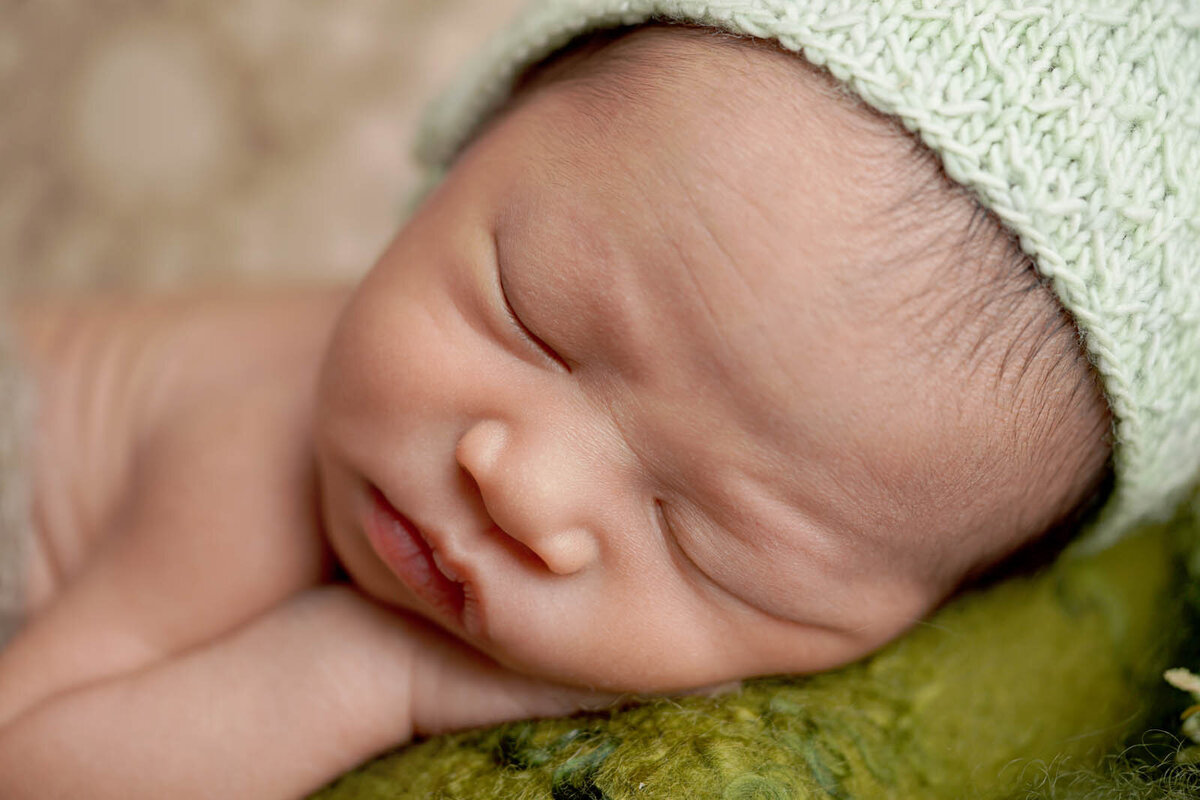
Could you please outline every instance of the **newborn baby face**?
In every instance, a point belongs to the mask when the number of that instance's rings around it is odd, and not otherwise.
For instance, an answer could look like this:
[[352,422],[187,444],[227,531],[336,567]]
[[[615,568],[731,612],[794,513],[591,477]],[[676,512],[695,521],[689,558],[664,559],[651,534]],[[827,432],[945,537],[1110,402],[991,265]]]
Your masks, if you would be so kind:
[[1030,497],[1030,481],[1053,482],[1022,459],[1009,396],[987,381],[967,381],[955,347],[933,348],[903,299],[931,291],[933,266],[888,267],[906,256],[877,220],[908,191],[879,164],[907,156],[911,143],[879,133],[795,65],[774,64],[779,81],[746,77],[756,59],[786,60],[780,53],[723,53],[635,82],[637,99],[572,80],[530,92],[472,145],[363,281],[343,315],[323,369],[318,427],[323,507],[329,538],[353,579],[374,598],[429,618],[507,666],[563,682],[620,690],[672,690],[765,673],[821,670],[857,658],[896,636],[941,601],[967,570],[1016,546],[1018,532],[988,537],[1000,512]]

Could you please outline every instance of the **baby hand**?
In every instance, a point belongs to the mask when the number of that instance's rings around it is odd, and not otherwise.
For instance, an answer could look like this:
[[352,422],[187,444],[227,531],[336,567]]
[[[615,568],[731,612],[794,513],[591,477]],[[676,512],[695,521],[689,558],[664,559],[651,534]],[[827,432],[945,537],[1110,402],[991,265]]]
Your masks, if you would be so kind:
[[559,716],[585,710],[597,710],[612,706],[621,699],[620,695],[558,684],[521,674],[498,664],[483,654],[422,620],[402,616],[399,621],[419,643],[413,668],[411,713],[415,735],[427,735],[525,718]]
[[412,614],[384,607],[349,587],[329,587],[309,593],[327,617],[330,634],[340,641],[343,657],[357,651],[361,657],[350,659],[361,667],[346,672],[342,685],[346,698],[357,697],[356,708],[344,711],[362,721],[382,708],[389,708],[389,718],[376,720],[381,726],[379,744],[391,747],[412,736],[430,735],[524,718],[554,716],[608,707],[618,700],[618,695],[562,685],[523,675],[503,666],[434,625]]
[[0,794],[6,798],[87,797],[98,800],[171,797],[278,798],[303,796],[364,761],[408,741],[413,735],[466,727],[533,715],[558,714],[606,703],[609,697],[546,684],[507,671],[426,623],[381,607],[348,587],[328,586],[303,592],[226,636],[134,673],[93,683],[49,700],[0,731]]

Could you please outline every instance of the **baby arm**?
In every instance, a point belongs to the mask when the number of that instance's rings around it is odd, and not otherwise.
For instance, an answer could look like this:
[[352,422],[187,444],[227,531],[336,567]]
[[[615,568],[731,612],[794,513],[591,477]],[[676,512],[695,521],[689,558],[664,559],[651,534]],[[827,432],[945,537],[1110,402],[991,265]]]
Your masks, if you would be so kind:
[[57,695],[0,729],[0,796],[10,799],[85,796],[91,798],[292,798],[310,792],[369,757],[410,740],[415,735],[529,716],[562,713],[601,701],[587,692],[547,684],[507,671],[471,649],[415,619],[388,611],[344,587],[326,587],[301,593],[268,614],[214,642],[137,672]]
[[0,725],[55,694],[130,672],[215,640],[322,579],[326,553],[316,522],[312,499],[313,467],[309,444],[312,383],[342,292],[319,290],[301,292],[218,294],[154,298],[51,299],[15,309],[29,371],[39,391],[38,435],[31,456],[38,534],[31,571],[31,615],[17,637],[0,652]]

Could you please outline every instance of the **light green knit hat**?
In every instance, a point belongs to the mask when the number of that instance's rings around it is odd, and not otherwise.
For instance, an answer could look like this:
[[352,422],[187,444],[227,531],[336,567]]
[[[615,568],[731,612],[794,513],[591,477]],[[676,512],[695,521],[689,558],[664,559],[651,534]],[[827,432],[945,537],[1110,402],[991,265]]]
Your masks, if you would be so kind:
[[1093,547],[1108,545],[1139,520],[1168,516],[1200,476],[1200,88],[1200,0],[539,0],[477,58],[428,116],[417,155],[432,180],[437,180],[483,122],[504,101],[521,72],[586,32],[662,19],[694,23],[776,41],[842,80],[875,109],[896,116],[941,158],[948,176],[968,188],[1012,230],[1076,321],[1102,380],[1114,418],[1114,493],[1084,542]]

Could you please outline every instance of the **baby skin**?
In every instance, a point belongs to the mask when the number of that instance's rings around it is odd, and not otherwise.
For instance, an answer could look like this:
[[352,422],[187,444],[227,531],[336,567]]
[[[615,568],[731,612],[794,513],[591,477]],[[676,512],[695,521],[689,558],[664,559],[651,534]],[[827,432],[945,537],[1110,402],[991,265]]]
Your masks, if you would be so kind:
[[17,797],[297,797],[414,735],[607,705],[617,694],[686,691],[762,674],[826,670],[874,651],[929,613],[965,580],[1037,536],[1080,501],[1103,465],[1105,413],[1069,332],[1043,323],[1062,316],[1040,286],[998,307],[971,301],[998,286],[1008,241],[998,234],[978,245],[978,213],[893,124],[860,108],[792,55],[690,29],[648,28],[563,58],[534,78],[466,151],[357,288],[217,293],[180,298],[55,301],[18,308],[17,326],[40,397],[34,468],[37,545],[29,577],[29,621],[0,655],[0,796]]

